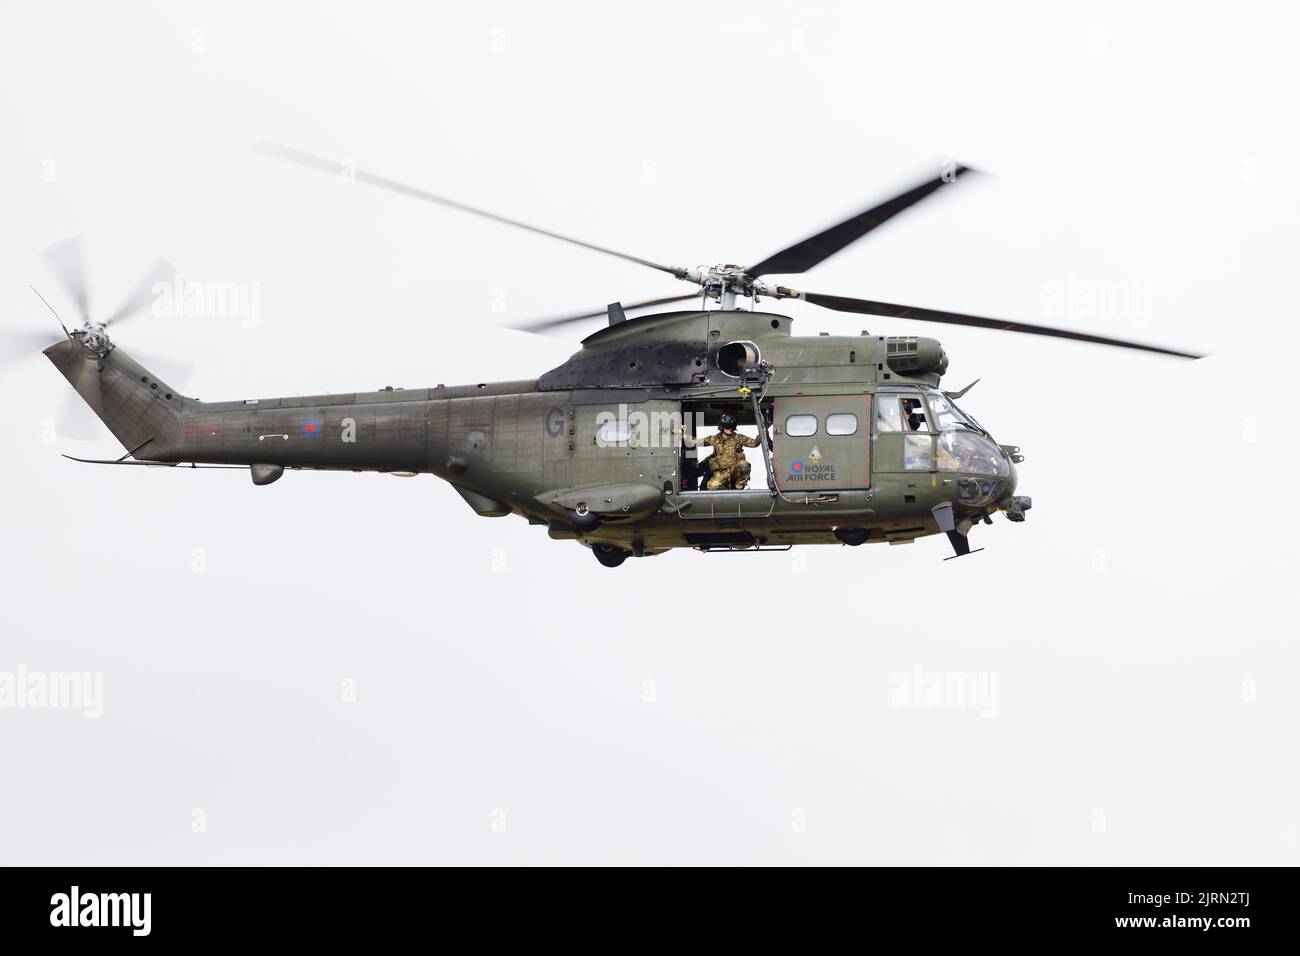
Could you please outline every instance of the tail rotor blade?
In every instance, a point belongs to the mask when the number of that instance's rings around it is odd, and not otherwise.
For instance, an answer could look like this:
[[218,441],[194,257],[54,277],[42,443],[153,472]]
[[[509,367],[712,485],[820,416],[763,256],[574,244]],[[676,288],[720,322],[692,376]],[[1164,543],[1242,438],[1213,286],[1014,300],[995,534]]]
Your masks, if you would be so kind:
[[103,412],[103,404],[97,360],[87,354],[78,354],[72,358],[71,363],[63,370],[75,390],[67,394],[65,403],[56,422],[56,431],[60,436],[82,440],[92,440],[104,437],[104,430],[96,427],[96,422]]
[[81,236],[73,236],[50,245],[43,251],[43,255],[66,292],[76,305],[82,324],[90,321],[90,301],[85,264],[83,240]]
[[95,441],[111,437],[111,433],[76,392],[70,391],[65,395],[55,422],[55,433],[62,438],[79,441]]
[[156,294],[155,290],[159,284],[168,285],[174,280],[178,270],[167,259],[159,258],[152,265],[125,300],[103,323],[106,326],[123,321],[147,307],[153,302]]
[[0,334],[0,366],[6,366],[24,359],[36,356],[54,343],[48,333],[11,330],[7,330]]

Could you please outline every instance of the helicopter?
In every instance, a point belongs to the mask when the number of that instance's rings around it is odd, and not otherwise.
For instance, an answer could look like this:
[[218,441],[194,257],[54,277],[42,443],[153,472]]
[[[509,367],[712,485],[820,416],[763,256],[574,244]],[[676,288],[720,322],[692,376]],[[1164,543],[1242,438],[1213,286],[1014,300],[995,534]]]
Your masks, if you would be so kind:
[[[971,554],[971,530],[999,513],[1023,523],[1033,500],[1017,492],[1021,448],[1000,442],[958,403],[976,382],[956,391],[940,388],[949,360],[937,338],[905,335],[794,335],[791,317],[760,309],[761,300],[798,300],[835,311],[1046,336],[1187,359],[1202,357],[1177,349],[1033,324],[795,289],[768,278],[801,275],[928,197],[976,172],[951,161],[917,185],[750,265],[679,266],[662,264],[577,239],[282,145],[259,142],[255,152],[642,265],[693,286],[693,291],[513,326],[536,332],[604,316],[608,321],[562,364],[530,380],[213,402],[192,399],[126,354],[109,336],[110,321],[90,319],[76,262],[52,262],[84,320],[44,353],[126,450],[120,459],[67,458],[80,462],[118,466],[246,468],[255,487],[271,485],[289,470],[380,472],[406,477],[429,473],[447,482],[480,517],[520,516],[555,539],[579,542],[606,568],[685,547],[707,553],[785,550],[801,545],[909,544],[930,535],[945,534],[955,558]],[[701,487],[711,468],[697,440],[724,419],[755,430],[767,487]],[[698,300],[690,309],[651,311]]]

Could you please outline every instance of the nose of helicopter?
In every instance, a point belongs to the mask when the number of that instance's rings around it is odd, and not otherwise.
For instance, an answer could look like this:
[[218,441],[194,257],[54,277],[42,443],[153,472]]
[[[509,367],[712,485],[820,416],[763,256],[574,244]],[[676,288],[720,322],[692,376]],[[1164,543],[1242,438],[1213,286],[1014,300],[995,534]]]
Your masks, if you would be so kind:
[[1025,513],[1032,508],[1032,499],[1028,496],[1015,494],[1018,486],[1018,474],[1014,461],[1014,456],[1008,453],[1009,465],[1009,473],[1006,480],[1008,486],[1006,493],[1001,500],[1001,506],[1010,521],[1021,522],[1025,520]]

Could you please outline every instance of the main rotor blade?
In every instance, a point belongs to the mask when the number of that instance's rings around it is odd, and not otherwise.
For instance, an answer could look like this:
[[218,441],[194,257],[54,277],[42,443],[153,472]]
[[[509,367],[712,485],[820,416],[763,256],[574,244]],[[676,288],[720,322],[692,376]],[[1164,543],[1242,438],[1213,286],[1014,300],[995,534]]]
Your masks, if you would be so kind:
[[770,274],[799,274],[807,271],[862,237],[872,230],[962,175],[975,171],[968,167],[957,165],[936,178],[920,184],[911,189],[783,250],[746,269],[747,274],[755,278]]
[[142,310],[154,301],[156,285],[160,284],[171,285],[178,271],[167,259],[158,258],[152,265],[121,305],[102,323],[106,326],[119,322]]
[[[559,327],[571,323],[601,317],[607,315],[607,307],[596,311],[586,313],[518,323],[506,323],[507,327],[523,331],[540,332]],[[696,299],[700,297],[700,293],[690,293],[688,294],[643,301],[623,305],[624,310],[628,311]]]
[[42,252],[64,289],[77,306],[82,325],[90,319],[90,301],[85,266],[82,236],[73,236],[50,245]]
[[686,276],[686,269],[661,264],[613,250],[522,222],[377,175],[360,170],[352,170],[337,162],[278,144],[264,141],[253,145],[250,149],[261,154],[340,176],[346,173],[356,181],[488,219],[651,268],[682,278]]
[[1151,352],[1192,359],[1204,356],[1154,345],[1025,323],[861,299],[804,292],[798,296],[813,304],[837,311],[966,326],[1046,336]]

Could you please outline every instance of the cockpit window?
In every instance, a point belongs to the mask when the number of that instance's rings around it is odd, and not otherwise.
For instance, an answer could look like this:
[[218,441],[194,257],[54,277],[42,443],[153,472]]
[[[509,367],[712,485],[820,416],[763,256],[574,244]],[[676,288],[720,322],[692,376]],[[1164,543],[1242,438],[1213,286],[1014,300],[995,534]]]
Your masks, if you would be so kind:
[[932,438],[927,434],[906,434],[904,438],[903,458],[905,470],[916,470],[929,471],[932,467]]
[[960,409],[945,395],[941,392],[930,392],[928,398],[935,430],[939,432],[948,431],[957,428],[965,428],[981,432],[985,431],[971,416]]
[[948,431],[963,426],[967,424],[963,416],[958,412],[953,404],[942,393],[934,392],[928,396],[935,430],[941,432]]
[[925,409],[920,398],[905,396],[900,396],[900,403],[902,407],[902,415],[905,431],[916,432],[929,432]]
[[878,433],[894,433],[902,431],[902,422],[897,395],[885,394],[878,394],[876,405],[876,429]]

